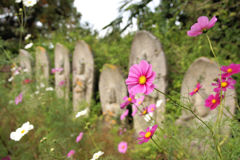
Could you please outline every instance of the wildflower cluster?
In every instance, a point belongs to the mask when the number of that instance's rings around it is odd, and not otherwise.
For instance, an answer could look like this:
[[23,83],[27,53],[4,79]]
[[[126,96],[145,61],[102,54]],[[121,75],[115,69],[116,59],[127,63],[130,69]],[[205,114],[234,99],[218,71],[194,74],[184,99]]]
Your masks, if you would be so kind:
[[[129,97],[125,97],[123,98],[124,102],[120,105],[120,108],[123,109],[130,104],[132,104],[132,116],[136,115],[138,111],[140,112],[139,116],[143,116],[144,119],[148,122],[153,117],[153,113],[156,109],[156,105],[155,104],[151,104],[145,107],[140,108],[140,106],[144,104],[143,103],[145,96],[143,95],[148,95],[153,92],[155,86],[153,83],[155,77],[155,73],[152,69],[152,65],[147,62],[148,61],[142,60],[139,64],[135,64],[131,66],[130,71],[126,80],[126,83],[128,87]],[[154,125],[151,129],[148,127],[145,132],[141,132],[138,134],[142,137],[138,138],[140,144],[147,142],[151,139],[155,132],[158,126]],[[118,149],[120,153],[125,153],[127,144],[126,142],[122,142],[120,143],[119,144]],[[128,109],[126,109],[123,113],[120,118],[122,121],[128,114]],[[141,94],[144,94],[140,96],[137,96]]]

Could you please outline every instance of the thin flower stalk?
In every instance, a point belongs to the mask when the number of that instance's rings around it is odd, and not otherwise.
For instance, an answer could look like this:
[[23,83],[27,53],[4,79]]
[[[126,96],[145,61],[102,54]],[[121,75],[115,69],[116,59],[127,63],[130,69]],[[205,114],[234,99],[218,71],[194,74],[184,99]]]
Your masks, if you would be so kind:
[[210,126],[206,124],[203,120],[196,115],[196,113],[194,113],[191,109],[184,106],[178,103],[169,96],[163,92],[155,88],[154,88],[155,90],[164,95],[168,98],[169,98],[170,101],[174,104],[185,109],[189,111],[200,121],[208,128],[211,133],[214,143],[214,145],[216,149],[218,156],[219,154],[220,159],[222,159],[221,151],[217,144],[218,144],[217,141],[215,134],[212,128],[210,128]]

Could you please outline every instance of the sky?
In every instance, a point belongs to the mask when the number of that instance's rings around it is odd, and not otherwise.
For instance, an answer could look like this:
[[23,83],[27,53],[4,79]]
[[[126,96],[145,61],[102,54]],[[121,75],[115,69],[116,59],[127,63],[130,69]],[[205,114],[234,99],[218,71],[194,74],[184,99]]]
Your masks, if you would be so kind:
[[[104,36],[106,34],[106,30],[102,30],[102,28],[108,24],[113,20],[118,17],[118,9],[120,5],[121,5],[123,0],[74,0],[74,5],[77,9],[82,15],[81,23],[88,22],[93,29],[95,29],[100,32],[100,37]],[[154,0],[148,5],[152,9],[156,6],[158,5],[160,0]],[[125,34],[128,32],[135,31],[137,30],[136,21],[135,19],[134,21],[134,25],[125,32]],[[124,22],[126,25],[128,15],[127,13],[123,15],[123,22],[122,26],[124,26]],[[134,0],[134,2],[138,2],[140,0]]]

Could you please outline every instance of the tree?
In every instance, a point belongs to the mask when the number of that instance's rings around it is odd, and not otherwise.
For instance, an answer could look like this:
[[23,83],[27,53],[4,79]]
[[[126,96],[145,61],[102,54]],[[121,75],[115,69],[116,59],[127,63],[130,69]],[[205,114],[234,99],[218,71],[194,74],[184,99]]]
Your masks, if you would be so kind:
[[[6,42],[10,43],[9,45],[13,47],[17,45],[13,45],[20,37],[20,33],[22,30],[24,35],[31,33],[35,39],[39,35],[43,36],[48,34],[49,32],[58,30],[64,28],[81,28],[80,23],[81,14],[77,12],[76,8],[73,5],[74,0],[39,0],[35,6],[27,8],[21,3],[17,3],[13,0],[1,0],[0,3],[0,37]],[[20,28],[19,18],[21,18],[21,13],[23,16],[24,24],[24,28]]]

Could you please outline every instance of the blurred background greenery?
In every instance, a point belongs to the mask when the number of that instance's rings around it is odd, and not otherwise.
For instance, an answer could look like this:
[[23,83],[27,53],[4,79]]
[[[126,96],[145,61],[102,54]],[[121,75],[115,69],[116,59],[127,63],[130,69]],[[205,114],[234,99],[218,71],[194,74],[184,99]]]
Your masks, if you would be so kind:
[[[0,122],[1,128],[0,158],[8,154],[12,155],[16,159],[64,159],[63,152],[66,153],[72,144],[68,140],[73,138],[64,138],[74,132],[74,138],[78,132],[76,128],[92,129],[91,133],[97,137],[96,141],[107,148],[114,158],[110,157],[106,159],[116,159],[117,151],[111,151],[111,147],[107,146],[107,142],[102,142],[100,137],[102,129],[97,127],[99,119],[97,118],[101,113],[98,89],[97,84],[95,87],[95,93],[92,105],[91,118],[83,119],[81,123],[72,119],[71,104],[66,108],[62,107],[61,100],[56,99],[54,94],[50,96],[55,100],[49,100],[48,95],[43,95],[43,99],[37,101],[42,104],[37,104],[30,98],[24,101],[24,109],[20,106],[16,112],[13,105],[8,105],[8,101],[13,99],[12,95],[16,95],[20,89],[19,84],[13,87],[9,84],[5,84],[11,73],[5,72],[5,67],[12,65],[12,59],[18,55],[20,31],[24,31],[22,39],[28,34],[32,34],[31,42],[32,40],[35,46],[28,50],[34,56],[36,46],[42,46],[47,49],[49,55],[52,63],[54,56],[54,46],[58,41],[70,49],[71,57],[73,52],[76,41],[80,39],[85,40],[91,48],[94,54],[96,77],[100,74],[102,68],[105,63],[113,64],[119,66],[127,78],[129,57],[132,41],[135,33],[129,33],[123,36],[121,33],[133,24],[133,19],[137,18],[137,26],[139,30],[145,30],[149,31],[158,38],[162,44],[167,59],[168,67],[168,84],[167,93],[178,101],[180,98],[180,90],[182,81],[184,74],[193,61],[199,57],[203,56],[213,59],[206,37],[203,35],[196,37],[188,37],[186,33],[199,16],[207,16],[210,18],[217,15],[218,20],[216,25],[207,32],[213,43],[213,47],[222,66],[232,63],[236,63],[240,64],[240,20],[240,0],[161,0],[160,4],[152,11],[147,5],[153,0],[143,0],[139,1],[129,0],[123,0],[122,4],[119,8],[119,16],[104,28],[112,30],[103,37],[99,37],[98,31],[94,30],[87,24],[81,24],[81,13],[78,13],[73,4],[74,0],[39,0],[36,6],[27,9],[26,25],[21,29],[18,21],[20,4],[16,4],[14,0],[0,0],[0,61],[1,79],[0,100],[1,110],[0,114],[1,120]],[[134,150],[129,154],[119,158],[140,159],[162,159],[171,159],[171,155],[177,159],[191,159],[186,148],[178,148],[185,142],[180,140],[176,137],[169,141],[163,141],[163,153],[156,153],[151,144],[143,146],[133,146]],[[13,141],[8,141],[9,133],[28,119],[34,119],[33,122],[43,126],[42,130],[38,129],[38,132],[28,138],[19,146],[15,146]],[[227,159],[238,159],[240,154],[239,145],[240,141],[239,134],[240,126],[235,120],[232,126],[235,139],[231,139],[224,147]],[[174,121],[180,114],[181,109],[176,107],[168,102],[167,107],[167,116],[170,122]],[[115,142],[121,141],[116,133],[116,127],[109,136],[114,138],[110,142],[116,148]],[[123,20],[123,13],[129,13],[128,23],[123,27],[119,27]],[[175,127],[166,129],[166,134],[177,135],[179,132]],[[234,76],[237,81],[236,88],[237,94],[240,95],[240,75]],[[91,157],[89,153],[96,151],[96,148],[91,148],[89,152],[84,152],[84,158]],[[52,140],[45,144],[39,141],[44,136]],[[78,153],[80,153],[89,147],[82,144]],[[90,137],[83,143],[93,145]],[[55,154],[49,153],[49,150],[55,146]],[[214,157],[201,155],[203,158],[210,159]],[[48,104],[48,108],[46,108],[47,101],[55,101],[51,104]],[[29,41],[25,42],[19,47],[23,48]],[[28,112],[29,108],[36,108],[38,109]],[[236,117],[240,117],[237,109]],[[240,97],[238,95],[238,104],[240,103]],[[85,128],[88,121],[91,124]],[[32,152],[33,154],[25,153],[25,151]],[[54,80],[52,76],[51,83],[53,84]],[[28,143],[35,147],[29,147]],[[97,132],[93,132],[98,129],[101,131]],[[72,147],[78,148],[76,144]],[[70,112],[65,112],[67,108]],[[65,128],[61,128],[64,123]],[[37,25],[40,21],[41,26]],[[129,139],[128,135],[124,138]],[[56,114],[57,111],[62,114]],[[41,119],[47,119],[45,122]],[[11,95],[7,94],[11,91]],[[37,115],[38,118],[33,118]],[[26,112],[30,113],[25,115]]]

